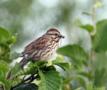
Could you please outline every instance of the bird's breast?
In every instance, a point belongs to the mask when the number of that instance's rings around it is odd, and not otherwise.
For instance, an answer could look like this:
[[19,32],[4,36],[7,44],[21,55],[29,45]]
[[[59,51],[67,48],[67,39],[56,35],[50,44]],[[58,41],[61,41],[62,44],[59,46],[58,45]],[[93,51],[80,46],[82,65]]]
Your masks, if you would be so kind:
[[41,60],[48,60],[53,58],[54,56],[55,58],[56,51],[58,47],[58,43],[54,42],[50,42],[52,43],[46,47],[45,50],[41,51],[44,53],[41,53]]

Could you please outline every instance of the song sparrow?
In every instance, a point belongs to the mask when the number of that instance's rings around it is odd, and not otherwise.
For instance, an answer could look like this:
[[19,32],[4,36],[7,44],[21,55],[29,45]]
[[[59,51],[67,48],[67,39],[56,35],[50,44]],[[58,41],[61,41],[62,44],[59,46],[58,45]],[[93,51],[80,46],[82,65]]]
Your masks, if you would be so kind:
[[29,45],[26,46],[24,52],[21,54],[23,54],[23,58],[20,63],[21,67],[22,67],[27,64],[29,60],[37,61],[38,60],[47,60],[51,59],[51,57],[55,54],[56,50],[58,47],[59,42],[61,38],[64,38],[64,36],[62,36],[58,30],[54,28],[52,28],[48,30],[45,34],[29,44]]

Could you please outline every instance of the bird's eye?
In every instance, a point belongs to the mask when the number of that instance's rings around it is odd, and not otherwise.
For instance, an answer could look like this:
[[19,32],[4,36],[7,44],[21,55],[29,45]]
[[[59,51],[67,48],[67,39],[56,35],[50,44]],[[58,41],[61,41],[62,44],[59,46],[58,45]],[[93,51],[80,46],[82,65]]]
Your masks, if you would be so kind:
[[55,34],[55,36],[58,36],[58,34]]

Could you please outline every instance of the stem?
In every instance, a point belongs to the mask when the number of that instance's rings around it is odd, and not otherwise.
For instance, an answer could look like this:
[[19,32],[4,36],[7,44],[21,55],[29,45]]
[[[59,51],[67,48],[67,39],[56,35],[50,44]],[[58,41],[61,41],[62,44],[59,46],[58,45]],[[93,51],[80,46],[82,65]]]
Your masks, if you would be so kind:
[[[92,37],[93,39],[93,37],[96,33],[96,28],[97,30],[96,25],[96,9],[97,9],[95,5],[96,4],[98,0],[94,0],[93,2],[92,11],[92,20],[94,28],[94,31],[91,33]],[[92,49],[89,56],[90,58],[90,65],[91,67],[92,79],[94,74],[95,73],[93,69],[93,63],[95,59],[95,52],[93,48]],[[93,43],[93,42],[92,41],[92,43]]]
[[95,35],[96,31],[96,9],[95,5],[98,0],[96,0],[93,2],[92,13],[92,20],[94,28],[94,30],[91,34],[93,37]]

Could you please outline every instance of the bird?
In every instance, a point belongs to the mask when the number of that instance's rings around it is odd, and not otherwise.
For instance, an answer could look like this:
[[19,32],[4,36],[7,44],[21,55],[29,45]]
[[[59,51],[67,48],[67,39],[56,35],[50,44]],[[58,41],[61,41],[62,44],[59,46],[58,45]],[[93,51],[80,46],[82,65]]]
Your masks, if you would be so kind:
[[19,63],[22,68],[31,60],[34,62],[37,61],[41,60],[42,61],[48,60],[52,58],[55,54],[57,49],[58,49],[60,40],[65,37],[62,35],[58,29],[54,28],[49,28],[51,29],[47,30],[47,32],[40,37],[33,41],[25,47],[24,51],[22,52],[22,56],[23,58]]

